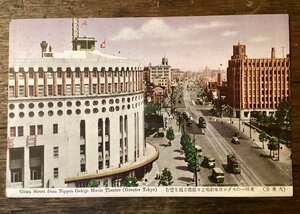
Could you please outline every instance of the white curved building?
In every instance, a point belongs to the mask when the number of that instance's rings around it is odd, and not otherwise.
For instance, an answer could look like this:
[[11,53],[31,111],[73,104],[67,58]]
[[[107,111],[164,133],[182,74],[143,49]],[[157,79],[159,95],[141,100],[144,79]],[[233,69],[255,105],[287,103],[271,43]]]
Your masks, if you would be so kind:
[[122,178],[130,174],[140,178],[151,169],[152,163],[158,156],[158,149],[144,142],[144,110],[142,69],[139,61],[107,55],[97,51],[66,51],[62,53],[55,53],[42,51],[43,57],[36,59],[10,59],[9,66],[8,130],[7,187],[84,187],[93,179],[99,182],[100,186],[120,186]]

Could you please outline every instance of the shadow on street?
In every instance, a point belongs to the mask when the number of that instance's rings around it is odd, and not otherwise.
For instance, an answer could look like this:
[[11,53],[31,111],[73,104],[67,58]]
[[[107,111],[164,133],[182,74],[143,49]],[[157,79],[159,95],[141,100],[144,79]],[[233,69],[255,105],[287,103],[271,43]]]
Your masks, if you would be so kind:
[[193,181],[193,178],[189,177],[180,177],[177,179],[185,182],[189,182],[188,183]]
[[185,171],[189,171],[188,167],[186,166],[176,166],[176,170],[177,169]]

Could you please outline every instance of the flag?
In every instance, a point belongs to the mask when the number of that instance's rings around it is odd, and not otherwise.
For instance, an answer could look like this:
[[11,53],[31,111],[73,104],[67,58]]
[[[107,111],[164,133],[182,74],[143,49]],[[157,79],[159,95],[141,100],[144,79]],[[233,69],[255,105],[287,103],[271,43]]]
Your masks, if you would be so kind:
[[105,40],[100,44],[100,48],[106,48],[106,45]]
[[82,23],[82,25],[87,25],[87,20],[84,20]]

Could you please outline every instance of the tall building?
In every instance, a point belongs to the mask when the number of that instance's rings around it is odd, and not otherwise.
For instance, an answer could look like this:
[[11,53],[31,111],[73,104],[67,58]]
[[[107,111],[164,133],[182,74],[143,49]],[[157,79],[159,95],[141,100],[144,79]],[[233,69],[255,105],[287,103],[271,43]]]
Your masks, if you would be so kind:
[[289,100],[289,90],[290,86],[289,82],[290,64],[289,54],[284,58],[276,58],[274,47],[271,51],[271,58],[258,58],[256,59],[248,58],[246,54],[246,46],[239,44],[233,46],[233,54],[231,58],[228,62],[227,75],[227,82],[228,86],[227,95],[227,100],[231,113],[235,117],[250,118],[250,112],[262,112],[267,115],[274,114],[276,108],[280,102]]
[[162,63],[163,64],[154,66],[150,65],[149,67],[149,71],[150,83],[154,83],[154,79],[164,80],[164,82],[167,81],[169,85],[170,84],[172,79],[171,67],[168,63],[168,59],[165,57],[162,58]]
[[[73,38],[74,50],[61,53],[52,53],[51,50],[46,51],[47,45],[46,41],[41,43],[43,57],[37,58],[10,59],[9,66],[8,128],[7,187],[85,187],[92,180],[96,180],[100,186],[120,186],[122,178],[128,175],[135,175],[138,179],[151,169],[152,163],[158,156],[157,148],[144,142],[143,70],[140,61],[122,58],[104,54],[94,49],[95,39],[87,38],[87,42],[83,42],[84,36],[78,39]],[[83,48],[81,44],[89,44]]]

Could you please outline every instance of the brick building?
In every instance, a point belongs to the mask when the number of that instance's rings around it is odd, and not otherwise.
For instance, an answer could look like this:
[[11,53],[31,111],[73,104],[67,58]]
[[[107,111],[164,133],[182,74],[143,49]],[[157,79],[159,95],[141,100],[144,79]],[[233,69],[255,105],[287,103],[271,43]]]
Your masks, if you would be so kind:
[[274,114],[276,108],[280,102],[289,100],[289,91],[290,86],[289,82],[290,64],[289,54],[284,58],[275,58],[275,50],[273,47],[271,53],[271,58],[260,58],[252,59],[247,57],[246,52],[246,46],[239,44],[233,46],[233,54],[231,58],[228,62],[227,74],[228,90],[227,103],[231,114],[235,117],[250,118],[250,112],[262,112],[267,115]]

